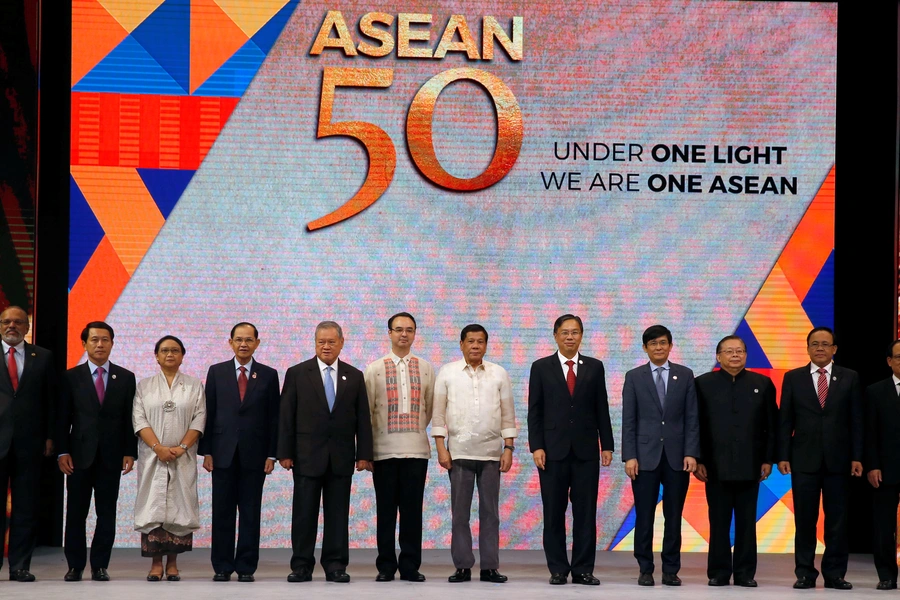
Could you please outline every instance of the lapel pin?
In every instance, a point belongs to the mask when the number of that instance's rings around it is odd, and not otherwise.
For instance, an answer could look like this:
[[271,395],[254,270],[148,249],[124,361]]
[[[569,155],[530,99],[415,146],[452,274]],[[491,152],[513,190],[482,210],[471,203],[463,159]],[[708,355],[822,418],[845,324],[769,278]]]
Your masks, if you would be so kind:
[[677,380],[678,378],[677,376],[673,376],[672,378],[673,380]]
[[837,381],[837,377],[835,377],[837,376],[833,377],[833,381]]
[[342,380],[346,381],[347,377],[346,379],[346,376],[342,376]]
[[754,389],[754,393],[758,393],[759,391],[758,389]]
[[31,355],[32,357],[36,357],[36,353],[32,352]]
[[112,379],[116,379],[116,374],[112,374]]
[[257,373],[255,372],[250,376],[254,379],[258,378],[257,377]]
[[579,360],[579,365],[582,365],[583,364],[583,360]]

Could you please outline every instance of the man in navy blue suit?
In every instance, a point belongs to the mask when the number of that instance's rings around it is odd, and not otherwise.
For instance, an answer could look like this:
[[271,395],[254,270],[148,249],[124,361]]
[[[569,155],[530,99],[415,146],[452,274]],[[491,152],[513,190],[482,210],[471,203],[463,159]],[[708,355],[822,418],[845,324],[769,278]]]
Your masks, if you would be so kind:
[[651,362],[626,372],[622,403],[622,450],[626,474],[631,478],[635,504],[634,554],[640,566],[639,586],[653,586],[653,526],[660,485],[663,486],[663,511],[665,522],[662,552],[663,585],[680,586],[681,581],[677,574],[680,569],[681,520],[691,473],[696,470],[696,459],[700,454],[699,417],[693,372],[688,368],[669,361],[668,357],[672,347],[672,334],[665,326],[653,325],[642,334],[642,345]]
[[[199,445],[198,453],[204,455],[204,468],[212,474],[213,492],[212,539],[211,560],[215,573],[213,580],[219,582],[229,581],[232,573],[236,571],[240,582],[253,582],[259,559],[261,503],[265,477],[273,471],[276,452],[280,395],[278,375],[275,370],[254,360],[253,355],[260,343],[256,326],[242,321],[232,328],[229,343],[235,358],[210,367],[206,380],[207,426]],[[239,509],[240,519],[237,547],[235,552],[235,518]]]

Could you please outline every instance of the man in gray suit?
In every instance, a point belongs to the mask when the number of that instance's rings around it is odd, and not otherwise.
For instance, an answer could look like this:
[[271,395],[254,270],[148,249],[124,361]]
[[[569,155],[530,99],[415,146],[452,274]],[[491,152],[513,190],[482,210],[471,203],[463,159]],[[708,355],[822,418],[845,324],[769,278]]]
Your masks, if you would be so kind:
[[699,419],[693,372],[684,366],[669,362],[668,357],[672,347],[672,334],[665,326],[653,325],[642,334],[642,345],[651,362],[626,372],[622,404],[622,450],[626,474],[631,478],[635,505],[634,554],[640,566],[639,586],[653,586],[653,527],[660,483],[663,487],[663,511],[665,523],[662,553],[663,585],[680,586],[681,581],[677,574],[680,569],[681,519],[689,482],[689,474],[696,470],[696,459],[700,454]]

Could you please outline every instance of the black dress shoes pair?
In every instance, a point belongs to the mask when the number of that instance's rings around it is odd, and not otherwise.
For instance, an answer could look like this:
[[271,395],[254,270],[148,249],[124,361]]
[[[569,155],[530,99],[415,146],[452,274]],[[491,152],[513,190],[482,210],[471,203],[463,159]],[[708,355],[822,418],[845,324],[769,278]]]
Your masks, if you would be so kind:
[[9,579],[10,581],[27,582],[34,582],[36,579],[34,575],[27,569],[19,569],[21,570],[10,571]]
[[303,582],[308,582],[312,580],[311,571],[307,568],[301,568],[291,572],[287,577],[287,581],[292,583]]
[[455,571],[452,575],[448,577],[448,582],[452,583],[467,582],[471,580],[471,569],[464,569],[460,568]]
[[824,587],[830,589],[844,590],[848,590],[852,589],[852,584],[848,582],[842,577],[835,578],[824,578]]
[[680,578],[676,574],[672,573],[663,573],[662,578],[662,584],[668,586],[681,586],[682,582]]
[[647,587],[654,586],[655,582],[652,573],[640,573],[638,580],[638,585]]
[[336,571],[326,572],[326,581],[330,582],[339,583],[349,583],[351,578],[344,570],[334,570]]
[[508,577],[499,573],[498,569],[481,569],[480,574],[480,579],[482,582],[501,583],[505,583],[508,581]]
[[890,590],[897,589],[897,582],[894,580],[882,580],[876,585],[876,590]]

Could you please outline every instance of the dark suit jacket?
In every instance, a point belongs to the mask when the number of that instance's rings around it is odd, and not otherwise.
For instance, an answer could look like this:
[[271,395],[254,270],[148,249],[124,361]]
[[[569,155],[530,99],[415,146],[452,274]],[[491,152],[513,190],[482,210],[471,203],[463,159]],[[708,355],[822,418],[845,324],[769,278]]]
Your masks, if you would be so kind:
[[207,416],[206,434],[200,440],[198,454],[212,455],[214,468],[230,468],[236,449],[240,450],[240,465],[248,469],[263,469],[267,458],[276,456],[280,394],[277,370],[252,360],[244,401],[240,400],[234,359],[210,366],[205,385]]
[[778,461],[790,461],[792,470],[802,472],[818,472],[824,464],[830,473],[850,473],[851,461],[863,461],[864,413],[858,374],[852,370],[834,364],[824,411],[819,403],[817,394],[808,365],[786,372],[783,380],[779,422]]
[[123,456],[137,457],[137,439],[132,428],[132,413],[136,382],[133,373],[110,362],[104,402],[101,408],[88,362],[68,370],[63,379],[58,424],[55,438],[56,454],[70,454],[75,468],[88,469],[98,458],[107,469],[117,470],[122,468]]
[[771,464],[775,457],[777,418],[776,391],[773,383],[769,377],[744,369],[734,377],[725,370],[713,371],[697,377],[695,381],[700,419],[701,458],[697,461],[706,465],[709,481],[757,481],[760,476],[760,467],[765,463]]
[[700,457],[700,447],[698,409],[693,372],[685,366],[670,362],[670,367],[664,412],[660,404],[650,363],[631,370],[626,373],[623,391],[622,444],[623,461],[637,458],[639,470],[656,470],[664,448],[671,469],[682,471],[684,456]]
[[15,438],[17,451],[30,455],[34,453],[42,455],[45,448],[45,441],[54,437],[55,431],[58,387],[52,354],[49,350],[26,343],[24,347],[25,360],[23,373],[19,380],[18,390],[14,391],[5,363],[0,370],[0,459],[5,458]]
[[603,450],[614,451],[614,446],[603,363],[596,359],[580,354],[574,395],[570,395],[558,354],[554,354],[533,362],[529,382],[528,417],[529,447],[532,452],[541,449],[545,450],[548,460],[562,460],[572,451],[580,460],[599,460],[598,436]]
[[295,472],[303,476],[318,477],[326,473],[329,463],[335,474],[352,476],[356,460],[373,460],[373,447],[368,400],[362,372],[342,361],[337,362],[336,382],[337,388],[333,410],[329,412],[322,379],[317,360],[313,358],[288,369],[281,395],[277,459],[293,459]]
[[874,470],[882,470],[882,482],[889,485],[900,483],[900,400],[892,376],[867,387],[865,397],[865,438],[864,465],[867,471]]

